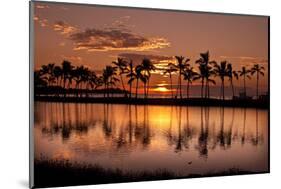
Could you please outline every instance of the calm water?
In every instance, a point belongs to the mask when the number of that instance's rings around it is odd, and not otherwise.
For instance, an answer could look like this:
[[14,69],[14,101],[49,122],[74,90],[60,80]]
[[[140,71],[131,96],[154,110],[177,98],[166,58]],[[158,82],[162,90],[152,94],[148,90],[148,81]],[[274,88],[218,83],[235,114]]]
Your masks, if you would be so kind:
[[202,107],[157,106],[98,104],[51,103],[35,102],[35,158],[43,157],[58,159],[68,159],[73,161],[97,164],[107,168],[119,168],[125,170],[153,170],[163,168],[183,175],[193,173],[207,173],[211,171],[220,171],[232,168],[238,168],[248,171],[266,171],[268,163],[268,110],[236,108]]

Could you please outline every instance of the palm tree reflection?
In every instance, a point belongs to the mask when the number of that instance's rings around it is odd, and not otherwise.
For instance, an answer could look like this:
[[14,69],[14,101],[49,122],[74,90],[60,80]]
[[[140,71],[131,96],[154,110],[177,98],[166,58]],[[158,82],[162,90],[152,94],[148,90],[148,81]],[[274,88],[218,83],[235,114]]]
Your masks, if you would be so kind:
[[168,131],[166,135],[167,139],[169,145],[175,145],[175,150],[173,150],[177,153],[181,152],[184,148],[187,149],[189,149],[189,142],[192,138],[194,134],[194,130],[189,126],[189,113],[187,108],[186,113],[186,125],[183,129],[183,119],[182,117],[183,113],[182,111],[183,107],[182,106],[176,107],[176,114],[177,126],[177,130],[175,131],[173,131],[173,127],[172,129],[174,117],[173,112],[173,108],[171,108],[170,119],[170,123]]
[[178,135],[176,145],[175,152],[179,152],[182,151],[182,144],[183,140],[181,130],[181,126],[182,122],[181,124],[182,118],[182,106],[179,107],[178,120]]
[[129,129],[128,128],[129,136],[129,142],[131,145],[132,142],[133,132],[132,117],[132,109],[130,104],[129,107],[129,121],[128,125]]
[[173,106],[171,106],[170,111],[169,126],[169,128],[167,134],[168,144],[171,145],[173,144],[173,134],[172,130],[173,118]]
[[[90,118],[88,114],[87,106],[85,104],[85,113],[82,112],[83,105],[81,105],[75,104],[73,109],[70,104],[60,103],[53,103],[49,105],[48,104],[50,112],[45,112],[45,116],[49,116],[50,118],[50,124],[46,120],[45,125],[42,129],[42,133],[48,136],[53,137],[51,136],[60,134],[63,141],[63,142],[67,142],[71,136],[72,131],[73,131],[78,135],[82,135],[87,134],[89,125],[90,125]],[[85,116],[83,119],[81,117]],[[48,109],[47,106],[46,109]]]
[[146,147],[150,144],[150,134],[149,121],[148,106],[144,105],[144,115],[143,130],[143,146]]
[[232,112],[231,120],[230,124],[229,129],[226,134],[226,143],[228,148],[232,147],[231,146],[233,134],[232,135],[233,128],[234,118],[235,110],[233,107]]
[[200,115],[201,117],[200,132],[198,140],[198,148],[200,157],[204,157],[202,158],[207,159],[208,155],[208,145],[209,127],[209,107],[205,107],[205,128],[204,125],[203,115],[204,111],[202,106],[201,109],[201,113]]
[[261,138],[259,135],[259,119],[258,115],[259,117],[258,109],[256,109],[256,110],[255,114],[256,112],[255,118],[256,116],[255,125],[255,134],[251,139],[252,144],[256,146],[259,144],[260,144]]
[[241,144],[244,145],[245,143],[245,135],[246,121],[246,108],[245,107],[243,113],[244,111],[243,121],[243,129],[242,133]]
[[[152,116],[156,116],[153,111],[150,111],[149,106],[129,105],[125,106],[124,113],[113,105],[107,104],[100,105],[100,114],[95,110],[91,104],[84,104],[50,103],[42,107],[42,113],[38,116],[44,117],[42,124],[42,133],[52,140],[53,135],[60,136],[61,140],[65,143],[78,135],[85,135],[89,132],[90,127],[95,129],[94,132],[101,131],[101,136],[107,144],[115,146],[115,150],[126,149],[135,149],[136,146],[140,146],[144,149],[161,142],[161,138],[165,140],[171,149],[176,153],[180,153],[185,150],[196,150],[201,158],[207,160],[210,150],[214,151],[218,147],[222,147],[217,150],[224,150],[231,149],[237,139],[243,145],[246,143],[256,146],[262,143],[262,136],[260,132],[259,121],[259,110],[257,109],[253,115],[255,114],[255,133],[251,135],[250,130],[246,130],[247,113],[252,110],[243,109],[242,113],[236,113],[235,109],[225,111],[224,107],[220,107],[218,117],[216,117],[215,110],[209,107],[200,107],[198,114],[198,121],[194,114],[196,110],[189,107],[177,106],[170,106],[167,112],[169,117],[165,125],[158,131],[159,127],[155,127],[150,120],[154,120]],[[241,127],[241,134],[239,138],[237,136],[240,128],[234,128],[234,123],[242,117],[241,123],[244,127]],[[157,143],[152,143],[153,135],[157,135]],[[226,120],[231,120],[227,122],[227,127],[225,124]],[[165,131],[163,135],[162,128]],[[219,118],[219,122],[215,121]],[[216,125],[218,128],[216,132]]]
[[104,117],[103,122],[102,126],[103,124],[103,130],[106,137],[110,137],[112,132],[112,128],[110,123],[109,122],[109,104],[107,103],[108,104],[104,104],[103,107]]
[[189,118],[189,107],[186,107],[186,128],[185,126],[183,133],[184,131],[184,137],[186,142],[184,144],[186,149],[189,149],[190,146],[189,145],[190,140],[192,140],[194,133],[195,135],[194,131],[195,130],[190,127]]
[[225,140],[224,125],[224,107],[221,107],[220,110],[220,120],[221,118],[220,123],[220,130],[217,138],[220,145],[224,150],[225,146]]

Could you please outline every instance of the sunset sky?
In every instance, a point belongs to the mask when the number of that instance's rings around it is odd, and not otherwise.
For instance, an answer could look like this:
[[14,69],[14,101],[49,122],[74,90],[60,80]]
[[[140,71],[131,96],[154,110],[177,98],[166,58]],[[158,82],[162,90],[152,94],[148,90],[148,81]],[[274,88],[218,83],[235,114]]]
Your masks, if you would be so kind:
[[[123,8],[79,5],[70,4],[34,2],[33,6],[34,12],[33,18],[34,24],[34,42],[35,50],[34,55],[35,69],[39,69],[41,65],[51,63],[61,64],[64,59],[71,61],[75,65],[85,65],[96,71],[96,73],[100,73],[105,66],[111,64],[118,56],[132,59],[135,65],[139,64],[144,57],[150,58],[156,66],[161,67],[169,62],[173,62],[176,55],[188,57],[191,59],[191,63],[197,70],[197,65],[193,64],[199,57],[199,53],[210,51],[210,59],[218,61],[227,60],[232,63],[235,70],[239,69],[244,65],[250,68],[254,64],[258,63],[262,65],[266,68],[265,75],[260,81],[260,85],[261,93],[267,92],[267,88],[268,76],[267,72],[268,60],[268,18],[266,17],[211,14],[143,9]],[[151,92],[160,93],[170,92],[169,78],[163,76],[158,73],[153,73],[151,79]],[[246,80],[250,94],[254,95],[256,83],[256,76],[250,80]],[[193,83],[194,87],[191,90],[192,95],[199,95],[199,81]],[[233,82],[238,93],[243,85],[242,77],[240,80]],[[215,88],[219,89],[220,83],[219,78],[216,78],[217,82]],[[231,90],[228,87],[225,94],[230,95]],[[175,74],[173,77],[174,84],[178,80]],[[217,95],[217,93],[211,91],[211,95]],[[226,86],[230,83],[226,81]]]

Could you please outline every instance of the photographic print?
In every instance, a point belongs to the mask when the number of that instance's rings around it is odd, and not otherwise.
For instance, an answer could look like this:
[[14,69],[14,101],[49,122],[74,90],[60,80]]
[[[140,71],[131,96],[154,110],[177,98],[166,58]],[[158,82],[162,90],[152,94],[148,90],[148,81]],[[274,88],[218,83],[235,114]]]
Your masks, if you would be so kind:
[[159,180],[264,173],[269,173],[269,16],[262,16],[152,9],[80,4],[32,1],[30,5],[30,167],[30,187],[51,187]]

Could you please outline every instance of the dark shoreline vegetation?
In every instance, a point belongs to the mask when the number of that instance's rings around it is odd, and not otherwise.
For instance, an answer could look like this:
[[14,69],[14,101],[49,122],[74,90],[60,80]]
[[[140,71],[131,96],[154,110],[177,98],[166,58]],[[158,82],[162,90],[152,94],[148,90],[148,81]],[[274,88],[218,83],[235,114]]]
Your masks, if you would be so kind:
[[98,165],[84,164],[83,163],[71,162],[68,160],[49,160],[45,158],[43,159],[35,159],[34,163],[35,187],[54,187],[67,185],[71,186],[78,185],[103,184],[107,183],[128,182],[146,181],[161,180],[176,179],[185,178],[195,178],[207,176],[222,176],[242,174],[254,174],[260,172],[256,172],[241,170],[237,168],[232,168],[221,171],[213,171],[203,174],[191,174],[183,176],[169,171],[164,169],[160,169],[153,171],[123,171],[119,169],[108,168],[104,168]]
[[[167,65],[161,68],[157,67],[153,61],[145,57],[141,63],[136,65],[133,60],[129,60],[119,57],[111,65],[107,65],[100,74],[83,65],[74,67],[71,62],[64,60],[60,66],[53,63],[42,65],[40,69],[34,71],[34,94],[35,100],[61,102],[84,102],[99,103],[97,102],[112,103],[147,104],[172,105],[182,105],[217,106],[229,106],[256,107],[269,108],[269,96],[268,91],[261,95],[259,93],[259,81],[264,74],[265,67],[255,63],[250,69],[244,66],[239,70],[233,70],[232,63],[225,60],[219,63],[210,60],[209,50],[205,53],[200,53],[200,58],[193,63],[197,66],[197,70],[193,67],[188,57],[178,56],[174,56],[174,62],[167,63]],[[152,73],[157,73],[167,77],[170,82],[169,85],[170,97],[159,99],[150,98],[149,94],[151,81]],[[255,96],[251,96],[247,95],[247,90],[246,81],[255,76],[256,83],[256,92]],[[217,99],[210,98],[211,85],[217,85],[215,78],[220,81],[220,90]],[[190,91],[194,81],[200,82],[200,97],[194,98]],[[238,80],[240,77],[243,81],[243,91],[237,92],[233,83],[234,79]],[[229,99],[225,99],[225,89],[227,82],[231,89],[232,95]],[[173,76],[177,78],[175,93],[173,87]],[[143,85],[143,89],[142,98],[138,90]],[[187,88],[183,92],[183,86]]]

